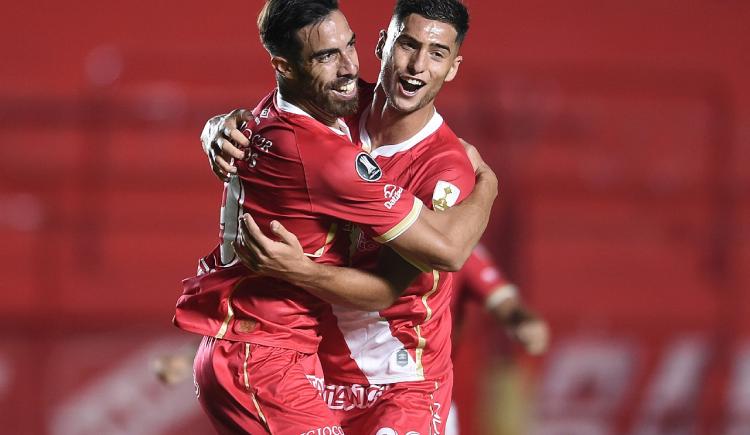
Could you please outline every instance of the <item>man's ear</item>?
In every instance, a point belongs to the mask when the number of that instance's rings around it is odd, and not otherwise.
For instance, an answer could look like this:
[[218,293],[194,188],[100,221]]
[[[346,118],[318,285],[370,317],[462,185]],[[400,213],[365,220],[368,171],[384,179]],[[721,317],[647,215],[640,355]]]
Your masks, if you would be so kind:
[[278,56],[272,56],[271,63],[275,71],[280,75],[286,79],[293,78],[294,72],[291,64],[286,58]]
[[445,82],[449,82],[453,80],[456,76],[458,72],[459,68],[460,65],[463,59],[461,55],[459,55],[454,59],[450,69],[446,77]]
[[375,52],[376,56],[379,60],[383,60],[383,52],[385,44],[387,38],[387,34],[385,30],[380,30],[379,37],[379,39],[377,43]]

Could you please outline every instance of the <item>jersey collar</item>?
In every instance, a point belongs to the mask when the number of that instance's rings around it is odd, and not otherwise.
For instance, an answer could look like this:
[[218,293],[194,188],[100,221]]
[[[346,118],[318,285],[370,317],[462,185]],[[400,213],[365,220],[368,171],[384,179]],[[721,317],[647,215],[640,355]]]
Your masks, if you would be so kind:
[[399,152],[405,151],[413,147],[438,130],[443,123],[443,117],[435,110],[431,118],[423,128],[413,136],[405,141],[395,144],[382,145],[371,151],[372,147],[371,139],[366,129],[366,122],[370,112],[370,105],[362,113],[359,122],[359,130],[360,140],[363,149],[367,150],[373,157],[391,157]]

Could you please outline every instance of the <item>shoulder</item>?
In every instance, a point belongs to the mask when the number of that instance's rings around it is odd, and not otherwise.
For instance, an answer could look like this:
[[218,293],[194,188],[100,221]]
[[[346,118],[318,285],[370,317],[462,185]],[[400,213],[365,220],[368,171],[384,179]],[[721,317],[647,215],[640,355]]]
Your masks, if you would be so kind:
[[474,172],[465,150],[458,138],[447,125],[443,124],[440,128],[423,143],[416,159],[420,160],[425,164],[430,163],[426,167],[433,173],[447,172],[456,173],[467,173],[473,177]]

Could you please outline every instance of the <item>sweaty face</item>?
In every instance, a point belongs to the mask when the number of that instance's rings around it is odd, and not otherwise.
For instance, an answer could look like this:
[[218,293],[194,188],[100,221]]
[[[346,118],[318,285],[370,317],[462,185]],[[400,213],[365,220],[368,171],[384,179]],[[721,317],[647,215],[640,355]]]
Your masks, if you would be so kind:
[[391,106],[400,112],[411,113],[433,102],[443,83],[454,78],[462,59],[458,54],[457,32],[452,25],[439,21],[429,19],[417,14],[411,14],[399,23],[395,19],[391,21],[386,38],[379,43],[383,46],[380,79]]
[[357,110],[358,100],[357,82],[359,67],[355,43],[355,36],[348,24],[344,15],[339,11],[334,11],[321,22],[300,29],[297,35],[302,43],[300,61],[294,67],[297,78],[297,92],[304,98],[312,103],[315,109],[336,117],[342,117],[354,114]]

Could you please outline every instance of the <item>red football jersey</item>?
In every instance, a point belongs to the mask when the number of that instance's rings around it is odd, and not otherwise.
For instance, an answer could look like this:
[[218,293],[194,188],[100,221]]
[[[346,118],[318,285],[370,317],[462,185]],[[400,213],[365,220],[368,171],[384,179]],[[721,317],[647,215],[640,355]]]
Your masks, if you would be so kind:
[[237,235],[238,215],[249,211],[261,229],[267,229],[271,220],[276,219],[298,236],[305,253],[319,262],[337,265],[345,264],[347,253],[332,249],[342,221],[355,223],[369,236],[384,242],[397,237],[417,219],[422,203],[410,193],[397,186],[398,198],[393,195],[394,183],[388,180],[373,158],[352,143],[347,134],[323,125],[298,108],[286,102],[274,91],[254,109],[255,119],[244,132],[252,142],[246,159],[237,163],[238,173],[226,186],[222,206],[221,245],[202,261],[207,273],[185,280],[183,294],[178,301],[174,322],[180,328],[198,334],[271,346],[295,349],[302,352],[316,352],[319,340],[318,319],[330,310],[330,306],[302,289],[280,280],[255,275],[236,260],[231,244]]
[[[451,274],[436,271],[421,274],[392,306],[379,312],[365,312],[334,306],[333,316],[325,321],[324,338],[319,352],[327,383],[382,384],[438,378],[451,371],[450,349],[451,319],[450,313]],[[446,209],[468,196],[474,186],[475,174],[463,147],[436,111],[425,127],[411,138],[399,144],[381,146],[370,152],[382,169],[392,176],[396,184],[405,188],[434,209]],[[366,232],[353,228],[351,235],[351,266],[364,269],[374,269],[381,246]],[[358,119],[348,120],[353,137],[364,149],[369,149],[370,141],[365,126],[371,96],[362,99],[363,112]]]

